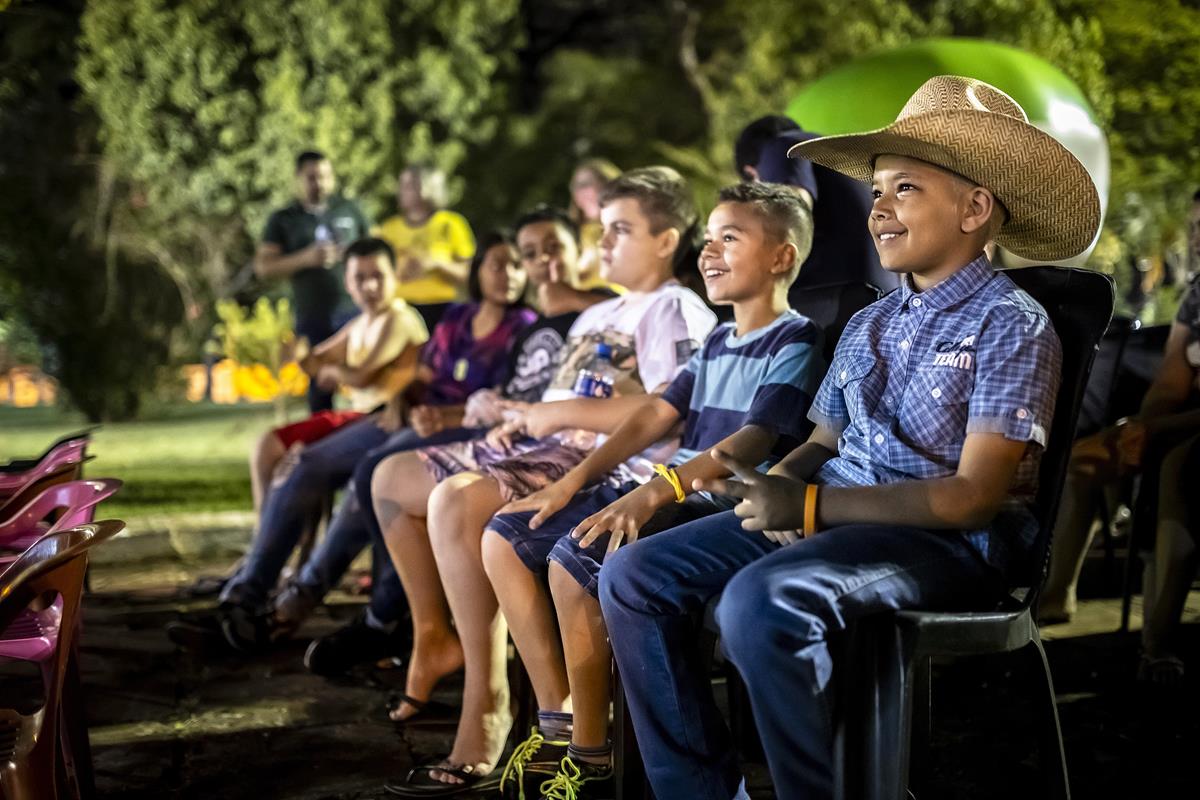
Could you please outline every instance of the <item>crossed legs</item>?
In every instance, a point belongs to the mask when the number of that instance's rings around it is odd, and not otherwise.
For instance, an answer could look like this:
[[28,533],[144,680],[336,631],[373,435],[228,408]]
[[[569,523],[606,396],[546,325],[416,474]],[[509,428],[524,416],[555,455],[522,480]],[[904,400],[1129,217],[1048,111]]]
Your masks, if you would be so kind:
[[[462,714],[448,764],[472,766],[476,774],[492,770],[498,760],[511,725],[506,668],[506,627],[482,565],[480,542],[485,523],[505,503],[495,480],[475,473],[460,473],[436,485],[416,453],[400,453],[381,462],[371,482],[375,508],[388,548],[409,598],[414,628],[414,649],[405,692],[418,700],[427,698],[437,680],[461,664],[465,674]],[[447,782],[458,782],[451,774],[434,771],[431,776]],[[403,703],[396,713],[401,719],[416,712]]]

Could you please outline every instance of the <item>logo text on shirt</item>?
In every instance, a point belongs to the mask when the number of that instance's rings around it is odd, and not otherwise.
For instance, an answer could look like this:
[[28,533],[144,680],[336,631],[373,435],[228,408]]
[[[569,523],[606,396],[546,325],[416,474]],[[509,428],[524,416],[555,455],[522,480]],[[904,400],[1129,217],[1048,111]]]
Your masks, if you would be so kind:
[[968,370],[972,368],[975,351],[975,335],[970,335],[958,342],[946,341],[937,343],[934,348],[933,366],[945,366]]

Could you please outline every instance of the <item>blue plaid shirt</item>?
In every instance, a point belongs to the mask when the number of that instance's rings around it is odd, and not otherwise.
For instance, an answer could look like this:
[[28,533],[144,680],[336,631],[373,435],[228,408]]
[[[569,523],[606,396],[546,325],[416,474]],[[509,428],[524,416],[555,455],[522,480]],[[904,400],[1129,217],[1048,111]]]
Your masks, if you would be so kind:
[[1005,572],[1023,565],[1038,528],[1029,506],[1036,491],[1038,465],[1052,418],[1061,375],[1061,344],[1043,308],[1005,276],[994,271],[982,255],[942,282],[923,292],[914,292],[908,275],[900,288],[855,315],[841,336],[830,368],[808,412],[810,420],[839,434],[838,456],[825,463],[813,477],[816,483],[845,487],[937,478],[955,474],[968,433],[999,433],[1011,440],[1034,442],[1021,461],[1007,502],[986,530],[963,532],[986,560]]

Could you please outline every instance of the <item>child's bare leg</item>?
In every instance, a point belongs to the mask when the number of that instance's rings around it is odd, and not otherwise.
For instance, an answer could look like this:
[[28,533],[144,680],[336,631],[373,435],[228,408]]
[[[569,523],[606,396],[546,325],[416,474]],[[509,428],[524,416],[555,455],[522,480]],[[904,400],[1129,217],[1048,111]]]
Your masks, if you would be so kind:
[[273,430],[269,431],[260,437],[251,450],[249,461],[253,505],[257,524],[266,493],[271,484],[273,474],[276,466],[288,450]]
[[482,542],[483,563],[516,646],[529,674],[540,709],[544,711],[568,711],[569,689],[560,638],[554,619],[551,600],[543,582],[522,562],[509,542],[493,530],[486,530]]
[[558,618],[570,688],[573,716],[572,745],[585,748],[601,748],[608,744],[608,725],[611,696],[612,655],[607,632],[598,600],[590,596],[568,571],[552,560],[549,566],[549,583]]
[[[496,480],[473,473],[462,473],[440,483],[430,496],[428,517],[430,538],[463,651],[465,666],[463,709],[449,762],[472,765],[481,771],[493,768],[500,757],[511,723],[508,701],[506,627],[495,596],[482,565],[480,546],[484,525],[504,503]],[[435,777],[450,782],[459,782],[445,773],[434,773]]]
[[[462,649],[451,626],[448,609],[426,527],[425,515],[429,497],[435,485],[434,480],[415,453],[405,452],[388,458],[380,463],[372,476],[372,499],[388,550],[405,590],[412,617],[414,643],[406,678],[405,694],[417,700],[427,700],[439,679],[463,666]],[[403,701],[391,714],[392,720],[401,721],[417,713],[418,709]]]

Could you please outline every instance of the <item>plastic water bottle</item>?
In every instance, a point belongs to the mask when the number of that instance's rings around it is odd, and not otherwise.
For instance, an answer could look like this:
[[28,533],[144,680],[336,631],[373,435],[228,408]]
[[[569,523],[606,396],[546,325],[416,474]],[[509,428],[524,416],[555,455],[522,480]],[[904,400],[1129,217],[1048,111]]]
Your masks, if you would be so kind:
[[574,388],[575,395],[583,397],[608,398],[612,396],[615,377],[615,369],[612,363],[612,350],[609,344],[603,343],[597,343],[595,354],[579,372]]

